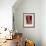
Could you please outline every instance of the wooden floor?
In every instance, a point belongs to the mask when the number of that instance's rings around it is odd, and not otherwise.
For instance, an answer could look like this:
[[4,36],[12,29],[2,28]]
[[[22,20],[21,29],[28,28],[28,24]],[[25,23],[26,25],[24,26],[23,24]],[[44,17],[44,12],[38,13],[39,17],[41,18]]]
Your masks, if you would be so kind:
[[1,45],[0,46],[16,46],[15,41],[15,39],[11,40],[6,40],[6,42],[5,42]]

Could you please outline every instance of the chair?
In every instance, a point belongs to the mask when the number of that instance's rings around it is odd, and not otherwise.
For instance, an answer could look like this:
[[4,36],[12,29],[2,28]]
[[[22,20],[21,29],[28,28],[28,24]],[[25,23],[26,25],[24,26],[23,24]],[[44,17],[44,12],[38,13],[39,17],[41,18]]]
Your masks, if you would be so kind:
[[22,46],[22,33],[15,33],[15,38],[16,46]]
[[25,42],[25,46],[35,46],[35,43],[31,40],[26,40]]

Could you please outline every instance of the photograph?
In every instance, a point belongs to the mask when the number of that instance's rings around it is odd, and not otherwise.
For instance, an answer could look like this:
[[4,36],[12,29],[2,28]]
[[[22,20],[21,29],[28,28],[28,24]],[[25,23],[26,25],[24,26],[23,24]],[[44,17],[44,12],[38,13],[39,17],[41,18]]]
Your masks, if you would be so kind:
[[23,26],[26,27],[35,27],[35,13],[24,13],[23,16]]

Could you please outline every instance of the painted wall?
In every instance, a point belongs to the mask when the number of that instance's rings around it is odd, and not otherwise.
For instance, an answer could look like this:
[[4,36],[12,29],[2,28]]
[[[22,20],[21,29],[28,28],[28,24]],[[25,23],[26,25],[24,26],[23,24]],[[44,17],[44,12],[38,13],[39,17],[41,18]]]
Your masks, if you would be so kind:
[[16,1],[17,0],[0,0],[0,27],[8,27],[6,28],[12,29],[12,7]]
[[42,0],[41,5],[41,34],[42,46],[46,46],[46,0],[42,1],[44,0]]
[[[12,11],[12,7],[16,1],[17,0],[0,0],[0,31],[1,35],[0,33],[0,38],[6,38],[4,37],[9,35],[10,37],[10,33],[7,29],[6,33],[4,30],[3,32],[4,28],[4,27],[9,29],[10,30],[11,30],[13,25],[11,24],[13,23],[12,18],[12,14],[13,16]],[[2,26],[3,28],[1,28]],[[7,38],[9,38],[8,36]],[[2,32],[2,33],[1,34],[1,32]]]
[[[14,7],[13,7],[14,19],[15,19],[14,25],[15,24],[15,29],[17,29],[18,30],[18,32],[22,32],[23,33],[23,36],[25,40],[27,38],[28,39],[34,40],[35,44],[36,44],[36,46],[41,46],[41,1],[40,0],[24,0],[19,4],[18,7],[15,6],[17,5],[17,2],[16,5],[14,5]],[[35,28],[25,28],[23,27],[23,13],[35,13]],[[15,31],[17,31],[15,30]]]

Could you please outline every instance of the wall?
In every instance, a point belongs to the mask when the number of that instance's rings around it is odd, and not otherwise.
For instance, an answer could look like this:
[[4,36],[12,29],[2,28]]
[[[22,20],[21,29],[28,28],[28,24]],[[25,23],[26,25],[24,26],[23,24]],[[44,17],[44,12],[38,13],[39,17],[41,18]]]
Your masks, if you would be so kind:
[[[3,28],[5,27],[9,29],[10,30],[11,30],[13,25],[11,24],[13,23],[12,18],[12,14],[13,16],[12,11],[12,7],[16,1],[17,0],[0,0],[0,28],[3,27]],[[10,35],[9,31],[6,32],[4,31],[3,30],[5,29],[1,30],[3,29],[0,29],[0,31],[1,35],[0,33],[0,38],[5,38],[5,36]],[[2,34],[1,32],[2,32],[3,31],[3,32]],[[9,37],[8,36],[8,38],[9,38]]]
[[6,27],[10,29],[12,29],[12,8],[13,4],[17,1],[15,0],[0,0],[0,27]]
[[42,46],[46,46],[46,0],[42,0],[41,3],[41,36]]
[[[39,0],[23,0],[18,6],[18,8],[17,6],[16,8],[17,2],[15,6],[14,4],[15,7],[13,7],[14,18],[15,20],[14,25],[15,23],[15,29],[19,30],[18,31],[18,32],[22,32],[23,34],[24,39],[27,39],[25,38],[29,39],[34,40],[34,41],[36,45],[37,46],[41,46],[41,17],[40,19],[41,15],[41,1]],[[24,28],[23,25],[23,13],[29,13],[27,12],[31,13],[35,13],[35,28]]]

